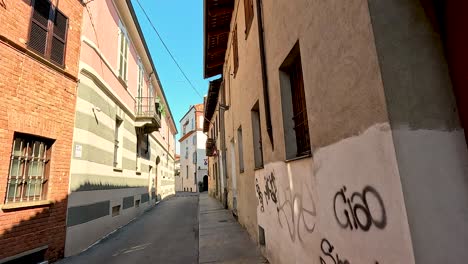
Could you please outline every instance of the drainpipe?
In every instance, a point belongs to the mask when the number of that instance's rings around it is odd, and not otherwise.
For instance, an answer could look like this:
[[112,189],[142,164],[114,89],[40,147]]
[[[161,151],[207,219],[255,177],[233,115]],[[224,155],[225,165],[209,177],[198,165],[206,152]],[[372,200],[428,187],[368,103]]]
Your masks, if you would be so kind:
[[221,87],[221,103],[219,107],[220,111],[220,132],[221,140],[220,145],[222,157],[223,174],[222,177],[224,185],[221,191],[223,204],[226,210],[228,208],[227,197],[228,194],[227,189],[227,182],[226,175],[227,175],[226,156],[225,132],[224,115],[226,110],[228,106],[225,105],[225,95],[224,82],[222,82]]
[[266,66],[265,50],[264,39],[263,20],[262,13],[262,0],[256,0],[257,10],[258,35],[259,41],[260,54],[262,75],[263,92],[266,124],[267,131],[272,148],[274,150],[273,134],[273,130],[271,120],[270,105],[268,83],[268,78]]

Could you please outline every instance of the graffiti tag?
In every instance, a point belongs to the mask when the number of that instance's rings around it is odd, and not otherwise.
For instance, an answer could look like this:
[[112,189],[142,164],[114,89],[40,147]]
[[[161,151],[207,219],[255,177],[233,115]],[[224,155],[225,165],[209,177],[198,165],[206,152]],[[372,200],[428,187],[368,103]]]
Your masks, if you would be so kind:
[[260,208],[261,212],[264,212],[264,207],[263,194],[258,183],[258,179],[256,179],[256,190],[258,197],[260,205]]
[[351,263],[347,260],[345,259],[341,260],[337,252],[334,257],[333,255],[335,247],[326,239],[324,238],[321,243],[321,247],[322,253],[326,256],[324,257],[320,256],[320,264],[324,264],[333,263],[331,262],[326,262],[325,259],[327,259],[333,261],[334,264],[349,264]]
[[[346,193],[347,189],[345,185],[342,189],[335,194],[334,199],[334,212],[336,220],[341,227],[345,229],[356,230],[360,229],[364,231],[368,231],[373,226],[379,229],[385,229],[387,222],[387,217],[385,207],[382,198],[375,188],[369,186],[365,186],[362,192],[354,192],[349,198]],[[369,198],[371,197],[375,198],[373,200],[377,201],[377,206],[373,212],[369,209],[369,205],[375,205],[373,204],[369,204]],[[380,212],[380,215],[377,219],[374,215],[375,212]]]
[[268,201],[270,200],[274,202],[276,204],[278,200],[277,199],[277,188],[274,173],[273,175],[273,172],[264,177],[265,181],[265,190],[264,192],[267,204],[268,206]]
[[[329,264],[333,263],[334,264],[350,264],[350,262],[346,259],[340,259],[339,254],[335,252],[335,256],[333,256],[335,248],[328,240],[324,238],[321,243],[321,248],[322,252],[324,255],[324,257],[320,256],[319,261],[320,259],[320,264]],[[375,264],[380,264],[376,260]],[[329,262],[325,261],[328,260]]]

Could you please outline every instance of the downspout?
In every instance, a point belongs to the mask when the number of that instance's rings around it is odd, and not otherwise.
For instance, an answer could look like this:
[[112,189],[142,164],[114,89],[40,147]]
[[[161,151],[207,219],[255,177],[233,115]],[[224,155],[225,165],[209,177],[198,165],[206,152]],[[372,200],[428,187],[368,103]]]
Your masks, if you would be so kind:
[[226,108],[225,101],[225,95],[224,82],[222,82],[221,85],[221,103],[219,108],[220,110],[220,126],[221,140],[220,145],[222,156],[223,176],[222,174],[224,186],[222,190],[221,190],[223,194],[222,197],[223,204],[225,209],[229,208],[228,207],[227,199],[228,195],[227,186],[227,179],[226,152],[225,135],[225,131],[224,116]]
[[273,131],[271,119],[270,106],[269,94],[268,83],[268,78],[266,66],[265,50],[264,39],[263,20],[262,13],[262,0],[256,0],[257,10],[258,35],[259,41],[260,54],[262,75],[263,92],[266,124],[267,131],[272,148],[274,151]]

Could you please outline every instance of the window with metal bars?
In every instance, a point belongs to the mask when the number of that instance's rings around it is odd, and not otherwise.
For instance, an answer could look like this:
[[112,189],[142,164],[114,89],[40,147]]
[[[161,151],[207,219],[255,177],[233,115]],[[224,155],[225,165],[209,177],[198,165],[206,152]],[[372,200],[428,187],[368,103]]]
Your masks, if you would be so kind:
[[247,38],[251,26],[253,21],[254,13],[253,4],[253,0],[244,0],[244,4],[245,20],[245,32]]
[[303,77],[299,45],[298,42],[293,48],[283,63],[280,69],[281,93],[282,101],[283,123],[285,140],[286,154],[286,158],[290,159],[303,156],[310,155],[311,151],[307,111],[305,96]]
[[14,138],[10,161],[10,166],[8,178],[7,191],[5,203],[12,202],[27,202],[45,200],[47,195],[47,187],[51,150],[53,140],[17,133]]
[[47,59],[60,66],[64,66],[65,62],[65,54],[67,39],[68,23],[68,19],[59,9],[55,7],[47,0],[34,0],[31,2],[32,6],[31,24],[30,28],[28,46],[29,48]]

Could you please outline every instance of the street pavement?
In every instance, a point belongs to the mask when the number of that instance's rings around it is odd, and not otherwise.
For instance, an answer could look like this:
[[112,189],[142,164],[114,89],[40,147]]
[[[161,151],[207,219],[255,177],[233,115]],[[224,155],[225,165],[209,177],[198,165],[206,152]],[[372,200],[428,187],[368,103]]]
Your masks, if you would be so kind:
[[231,212],[224,209],[218,201],[204,193],[200,194],[182,192],[173,197],[164,200],[135,220],[105,238],[89,249],[77,255],[61,260],[58,264],[102,264],[106,263],[117,264],[149,263],[154,264],[183,264],[200,263],[247,264],[268,263],[263,257],[256,245],[249,237],[247,233],[234,218]]
[[230,264],[249,264],[268,263],[254,242],[250,238],[247,232],[235,219],[230,211],[223,208],[219,201],[209,196],[205,193],[200,193],[199,204],[199,264],[215,263]]
[[59,262],[61,264],[90,264],[97,263],[101,264],[108,263],[116,264],[145,263],[159,263],[163,264],[167,263],[182,264],[198,263],[198,195],[189,193],[179,193],[175,196],[164,200],[146,213],[129,224],[110,235],[94,246],[81,254],[67,258]]

